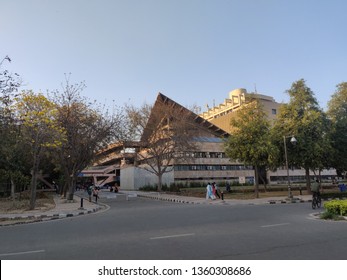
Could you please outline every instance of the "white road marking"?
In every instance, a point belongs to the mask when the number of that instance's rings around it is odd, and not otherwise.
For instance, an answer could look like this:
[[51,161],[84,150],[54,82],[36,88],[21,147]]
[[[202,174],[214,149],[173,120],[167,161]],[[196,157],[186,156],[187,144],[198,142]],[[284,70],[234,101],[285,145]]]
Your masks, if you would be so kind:
[[273,224],[260,226],[264,228],[270,227],[274,227],[288,225],[291,223],[281,223],[279,224]]
[[20,252],[12,253],[8,253],[0,254],[0,257],[5,256],[10,256],[21,255],[28,254],[43,253],[46,251],[44,250],[38,250],[34,251],[28,251]]
[[174,238],[180,237],[191,236],[195,235],[195,233],[189,233],[185,234],[180,234],[176,235],[162,236],[149,238],[152,240],[159,239]]

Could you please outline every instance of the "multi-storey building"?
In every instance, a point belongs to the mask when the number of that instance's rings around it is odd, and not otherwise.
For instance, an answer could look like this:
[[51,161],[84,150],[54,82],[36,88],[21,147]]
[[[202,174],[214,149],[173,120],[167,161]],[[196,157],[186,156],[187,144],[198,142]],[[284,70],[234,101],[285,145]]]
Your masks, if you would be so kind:
[[[166,109],[176,107],[180,113],[186,115],[194,124],[194,131],[195,135],[192,139],[197,147],[193,150],[182,151],[186,160],[171,163],[170,171],[164,174],[162,182],[167,185],[174,183],[203,182],[214,181],[218,183],[235,181],[252,183],[254,179],[254,172],[253,167],[227,158],[224,151],[224,143],[226,139],[232,132],[229,121],[237,114],[237,110],[252,100],[258,99],[271,121],[275,119],[281,104],[278,103],[271,97],[255,93],[249,93],[244,89],[237,89],[229,92],[229,97],[223,103],[208,110],[199,115],[185,108],[164,95],[159,93],[152,110],[162,112],[164,117]],[[144,169],[144,162],[136,155],[146,152],[145,142],[151,137],[149,130],[145,129],[141,141],[114,144],[101,153],[95,167],[84,170],[83,175],[94,177],[94,183],[99,184],[109,183],[115,181],[124,189],[138,189],[146,185],[156,185],[158,178]],[[280,168],[275,171],[268,171],[266,175],[269,183],[285,182],[287,178],[286,168]],[[303,180],[305,175],[304,169],[290,170],[290,181]],[[335,170],[323,170],[322,175],[328,178],[336,175]],[[157,116],[150,118],[149,122],[165,123]]]
[[207,111],[200,114],[201,117],[228,132],[232,132],[232,128],[230,124],[230,120],[236,115],[238,110],[247,103],[257,99],[263,108],[267,115],[270,121],[272,121],[276,118],[279,108],[281,104],[276,102],[272,97],[256,93],[247,93],[246,89],[235,89],[229,93],[229,98],[225,99],[225,101],[217,106],[208,109]]

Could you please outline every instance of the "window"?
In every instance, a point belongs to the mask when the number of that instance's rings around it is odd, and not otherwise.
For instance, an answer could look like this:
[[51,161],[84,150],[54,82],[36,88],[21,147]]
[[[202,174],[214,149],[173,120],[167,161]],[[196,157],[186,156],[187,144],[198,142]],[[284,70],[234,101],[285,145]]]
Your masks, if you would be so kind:
[[277,114],[277,110],[276,109],[272,109],[272,114],[275,115]]

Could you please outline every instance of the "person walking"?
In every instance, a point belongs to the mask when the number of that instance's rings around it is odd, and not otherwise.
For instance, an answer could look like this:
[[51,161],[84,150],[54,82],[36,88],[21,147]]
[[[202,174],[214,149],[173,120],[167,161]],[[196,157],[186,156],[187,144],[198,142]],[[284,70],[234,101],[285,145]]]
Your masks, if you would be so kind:
[[226,182],[226,192],[230,193],[231,191],[230,183],[228,182]]
[[214,181],[212,184],[212,190],[215,197],[218,197],[219,200],[220,198],[219,190],[217,185]]
[[213,199],[212,197],[213,193],[212,191],[212,187],[210,183],[208,183],[206,189],[206,200],[210,199],[209,198]]
[[91,202],[91,201],[93,190],[94,189],[93,184],[91,185],[87,188],[87,192],[89,197],[89,202]]
[[98,187],[94,187],[93,191],[93,195],[95,198],[95,199],[96,204],[99,197],[98,194],[99,192]]

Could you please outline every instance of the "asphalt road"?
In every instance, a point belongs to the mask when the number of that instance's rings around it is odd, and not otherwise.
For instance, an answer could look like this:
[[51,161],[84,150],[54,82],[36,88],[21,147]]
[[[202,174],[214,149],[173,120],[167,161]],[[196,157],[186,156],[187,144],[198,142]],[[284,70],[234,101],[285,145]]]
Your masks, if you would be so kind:
[[38,223],[0,227],[0,259],[19,259],[82,260],[87,259],[108,260],[181,259],[211,259],[268,260],[277,259],[284,260],[347,259],[347,222],[339,222],[316,220],[311,215],[319,210],[312,210],[309,203],[264,205],[241,205],[235,206],[182,204],[139,198],[133,201],[106,200],[111,209],[106,211],[88,215]]

